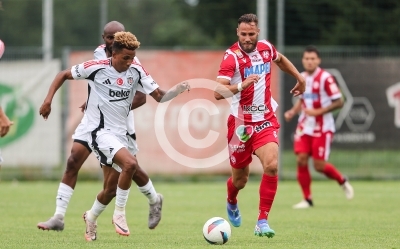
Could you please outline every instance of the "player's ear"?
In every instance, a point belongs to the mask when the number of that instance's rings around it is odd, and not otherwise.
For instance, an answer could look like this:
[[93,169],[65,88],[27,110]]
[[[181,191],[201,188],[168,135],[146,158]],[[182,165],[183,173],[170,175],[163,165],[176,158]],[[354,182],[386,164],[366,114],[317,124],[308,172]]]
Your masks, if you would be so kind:
[[236,32],[237,30],[237,36],[239,36],[239,31],[237,27]]

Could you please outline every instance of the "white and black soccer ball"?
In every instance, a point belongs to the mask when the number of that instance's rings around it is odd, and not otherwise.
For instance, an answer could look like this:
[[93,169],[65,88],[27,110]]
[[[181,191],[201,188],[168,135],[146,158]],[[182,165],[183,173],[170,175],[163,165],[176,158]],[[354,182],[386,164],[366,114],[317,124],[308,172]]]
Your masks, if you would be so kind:
[[206,222],[203,227],[203,235],[206,241],[211,244],[216,244],[221,245],[226,243],[230,237],[231,235],[231,228],[229,223],[224,219],[220,217],[213,217]]

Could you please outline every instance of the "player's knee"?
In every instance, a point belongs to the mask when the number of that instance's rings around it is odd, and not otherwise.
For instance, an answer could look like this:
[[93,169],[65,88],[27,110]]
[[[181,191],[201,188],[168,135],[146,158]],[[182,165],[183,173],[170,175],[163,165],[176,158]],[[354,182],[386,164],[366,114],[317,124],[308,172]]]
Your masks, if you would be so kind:
[[126,158],[123,164],[123,169],[124,171],[128,171],[132,173],[133,174],[134,174],[139,166],[138,167],[138,163],[135,157],[131,156],[133,157],[127,158]]
[[326,163],[324,161],[318,160],[314,160],[314,167],[317,172],[323,173],[324,171],[325,165]]
[[66,174],[73,175],[77,175],[81,165],[75,156],[71,154],[67,161]]
[[236,179],[233,183],[236,188],[240,190],[244,188],[246,185],[248,180],[248,176],[243,176],[241,177]]
[[300,166],[306,166],[308,162],[308,156],[304,154],[301,154],[297,155],[297,165]]
[[263,165],[264,173],[268,175],[274,176],[277,175],[278,171],[278,160],[276,159],[272,159]]

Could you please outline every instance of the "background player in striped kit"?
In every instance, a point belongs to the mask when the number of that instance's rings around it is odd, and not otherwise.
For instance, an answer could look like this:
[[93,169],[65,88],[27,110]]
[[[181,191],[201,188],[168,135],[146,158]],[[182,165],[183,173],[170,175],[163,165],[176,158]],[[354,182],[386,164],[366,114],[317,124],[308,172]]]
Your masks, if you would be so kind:
[[343,189],[347,198],[352,199],[354,195],[353,188],[345,177],[337,170],[335,166],[327,162],[330,152],[330,147],[335,129],[335,125],[332,111],[342,107],[343,103],[342,96],[340,91],[333,76],[326,71],[319,67],[321,62],[319,52],[315,46],[307,46],[303,52],[302,63],[305,70],[302,74],[306,80],[306,90],[295,103],[293,107],[284,114],[286,121],[290,121],[296,114],[300,113],[294,139],[294,151],[297,156],[297,179],[302,190],[304,199],[299,203],[293,206],[295,209],[308,208],[313,206],[311,191],[311,177],[308,166],[309,157],[313,157],[313,164],[316,171],[323,174],[327,177],[336,181]]
[[[59,231],[64,229],[64,217],[75,187],[79,170],[92,151],[87,140],[87,132],[85,129],[87,118],[85,114],[81,122],[76,129],[73,137],[74,141],[72,147],[70,156],[67,161],[67,166],[65,171],[57,193],[55,214],[47,221],[38,223],[37,228],[45,230],[55,230]],[[163,199],[162,195],[157,193],[153,185],[146,172],[140,167],[138,167],[132,179],[137,185],[139,189],[149,200],[149,214],[148,227],[153,230],[161,220],[162,204]],[[123,24],[115,21],[111,21],[105,25],[103,34],[102,36],[105,44],[100,46],[95,50],[94,55],[95,59],[106,59],[112,55],[112,44],[114,40],[114,33],[125,30]],[[127,118],[127,123],[129,136],[128,139],[130,144],[136,144],[135,139],[133,112],[132,110],[141,106],[146,102],[146,95],[140,92],[136,92],[131,109]],[[96,96],[92,95],[81,108],[85,110],[87,105],[96,105]],[[103,167],[103,173],[107,176],[110,174],[115,174],[114,170],[107,167]],[[115,191],[108,194],[115,197]],[[89,81],[89,88],[94,88],[90,85]],[[135,56],[135,61],[139,62]]]
[[257,16],[253,14],[244,14],[238,20],[237,33],[239,40],[227,50],[222,61],[217,79],[220,84],[215,93],[215,98],[220,99],[232,97],[231,114],[228,120],[228,143],[232,175],[227,181],[227,211],[229,220],[233,226],[237,227],[241,225],[241,217],[237,203],[237,197],[239,190],[245,187],[249,174],[249,165],[252,160],[252,154],[258,155],[263,167],[263,173],[259,191],[259,212],[254,232],[258,236],[266,236],[270,238],[275,235],[275,231],[270,228],[267,219],[276,194],[278,178],[278,134],[279,125],[275,112],[278,105],[272,97],[270,88],[271,72],[271,61],[275,63],[280,69],[294,77],[298,82],[290,92],[296,96],[304,92],[305,80],[291,62],[284,56],[276,51],[275,47],[266,40],[258,40],[259,29]]

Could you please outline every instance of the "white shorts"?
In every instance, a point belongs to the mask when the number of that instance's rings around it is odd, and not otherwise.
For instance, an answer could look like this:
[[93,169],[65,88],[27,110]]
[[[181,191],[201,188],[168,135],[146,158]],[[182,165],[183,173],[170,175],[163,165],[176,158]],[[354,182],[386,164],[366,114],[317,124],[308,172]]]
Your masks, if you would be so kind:
[[[128,142],[128,146],[127,148],[130,153],[135,156],[139,150],[137,145],[135,136],[129,135],[127,135]],[[123,171],[122,170],[117,164],[113,163],[112,167],[119,172]]]
[[86,114],[82,119],[80,123],[75,130],[74,135],[73,133],[72,138],[74,141],[79,143],[86,147],[89,151],[91,151],[91,147],[90,145],[91,137],[90,139],[91,133],[87,131],[86,124],[86,119],[87,121]]
[[90,144],[93,151],[95,155],[102,165],[112,166],[113,162],[113,158],[118,151],[122,148],[129,148],[127,135],[116,135],[103,130],[101,130],[96,132],[91,139],[92,140]]
[[1,155],[1,149],[0,151],[0,165],[3,161],[3,159]]
[[135,133],[134,120],[134,114],[133,110],[131,110],[128,115],[127,120],[127,130],[129,134],[133,134]]

